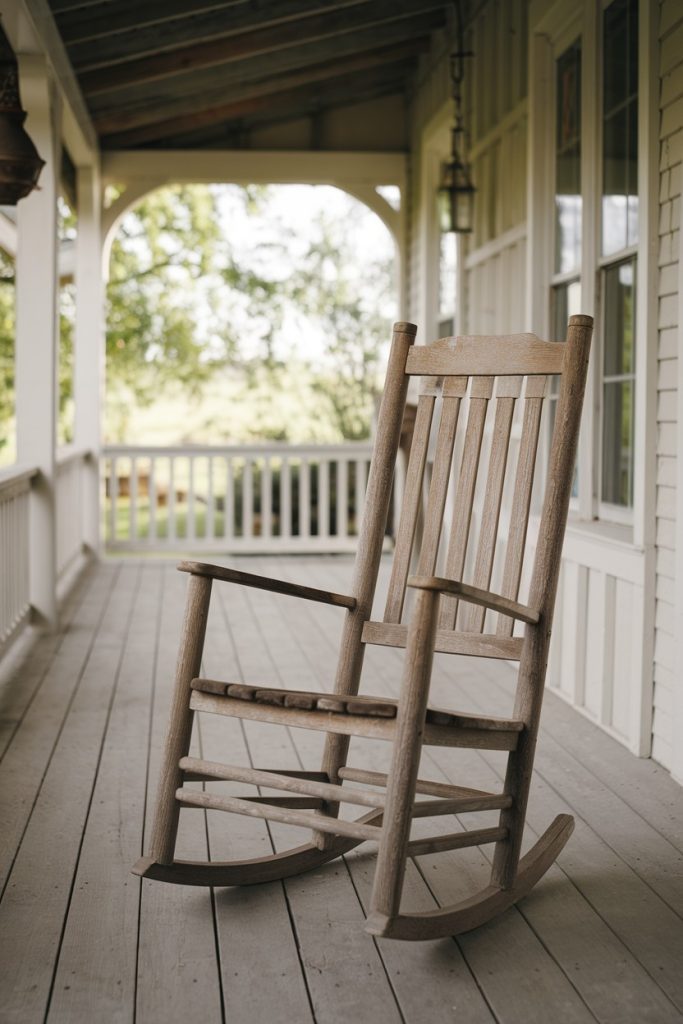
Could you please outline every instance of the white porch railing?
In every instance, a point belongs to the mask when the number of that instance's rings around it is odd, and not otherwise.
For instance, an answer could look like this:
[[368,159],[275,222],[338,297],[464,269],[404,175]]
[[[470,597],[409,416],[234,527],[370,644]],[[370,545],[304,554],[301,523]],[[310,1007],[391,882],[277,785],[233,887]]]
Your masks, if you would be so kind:
[[66,448],[58,452],[56,472],[56,544],[57,578],[60,582],[74,569],[84,553],[85,537],[85,515],[84,475],[87,461],[93,457],[89,450]]
[[[38,468],[13,466],[0,472],[0,655],[6,649],[30,617],[32,603],[30,566],[36,554],[32,550],[31,504],[41,477]],[[55,573],[58,593],[64,593],[79,569],[86,552],[85,522],[84,475],[92,453],[88,451],[66,450],[59,454],[56,468],[55,489],[56,540]]]
[[274,443],[217,447],[152,447],[108,446],[103,451],[106,503],[106,545],[109,550],[181,550],[256,553],[333,553],[354,551],[362,512],[372,445],[368,443],[348,443],[337,445],[296,445]]
[[28,618],[30,611],[29,580],[29,503],[32,480],[37,476],[37,469],[13,467],[0,473],[0,601],[0,653],[13,638]]

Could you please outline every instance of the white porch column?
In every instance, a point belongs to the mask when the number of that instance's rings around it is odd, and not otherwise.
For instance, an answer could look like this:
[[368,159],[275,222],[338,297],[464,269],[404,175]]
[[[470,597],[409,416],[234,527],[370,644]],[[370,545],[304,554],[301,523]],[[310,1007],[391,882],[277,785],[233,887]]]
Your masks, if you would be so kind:
[[18,232],[16,306],[16,393],[17,449],[19,463],[38,467],[40,473],[33,490],[30,508],[30,555],[29,594],[36,622],[55,627],[57,620],[56,582],[56,515],[55,492],[58,323],[57,302],[57,203],[60,171],[59,104],[53,90],[45,60],[40,56],[19,57],[21,97],[28,114],[26,127],[46,165],[41,172],[39,188],[18,203]]
[[78,172],[78,228],[76,258],[76,311],[74,368],[75,444],[78,449],[88,448],[94,455],[84,468],[84,489],[82,497],[84,511],[83,542],[92,553],[98,554],[100,549],[100,512],[99,459],[100,455],[104,352],[103,285],[101,225],[101,197],[99,167],[79,167]]

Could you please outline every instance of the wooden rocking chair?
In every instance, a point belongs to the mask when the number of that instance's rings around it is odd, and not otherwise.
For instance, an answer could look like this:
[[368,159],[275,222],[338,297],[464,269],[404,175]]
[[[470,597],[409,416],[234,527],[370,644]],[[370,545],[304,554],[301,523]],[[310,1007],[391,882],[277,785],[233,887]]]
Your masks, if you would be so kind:
[[[341,595],[197,562],[181,562],[180,569],[190,573],[187,606],[150,851],[133,869],[146,878],[197,885],[242,885],[284,878],[316,867],[367,840],[380,844],[367,931],[376,935],[415,940],[458,934],[491,919],[527,894],[554,861],[573,830],[573,817],[560,814],[529,852],[519,859],[538,728],[561,552],[572,481],[592,330],[591,317],[572,316],[566,343],[548,343],[532,335],[445,338],[427,346],[413,346],[416,326],[396,323],[370,472],[351,595]],[[241,584],[346,608],[334,694],[299,692],[198,678],[213,579]],[[321,772],[256,770],[188,757],[193,716],[197,710],[327,732]],[[250,860],[200,863],[174,860],[179,811],[185,805],[235,812],[312,829],[311,841],[291,850]],[[484,717],[428,707],[433,651],[519,661],[518,682],[512,718]],[[490,885],[460,904],[424,913],[399,912],[406,857],[495,842]],[[423,744],[508,751],[504,790],[497,794],[418,779],[418,767]],[[372,620],[371,615],[408,383],[410,376],[421,377],[414,434],[383,622]],[[549,465],[527,604],[518,603],[543,400],[549,375],[561,375]],[[407,648],[398,702],[358,695],[364,652],[367,643]],[[499,809],[499,826],[425,839],[409,839],[412,818]],[[351,735],[386,739],[394,745],[388,776],[346,765]],[[234,780],[285,792],[283,797],[236,798],[183,788],[189,780]],[[436,397],[443,399],[419,553],[413,550]],[[476,549],[468,559],[473,504],[482,447],[489,451]],[[444,577],[435,576],[448,488],[455,461],[455,503],[445,548]],[[507,462],[515,460],[511,515],[502,539],[499,522]],[[516,402],[524,403],[518,459],[507,459]],[[337,818],[341,801],[366,808],[355,822]],[[489,591],[495,556],[502,559],[500,594]],[[409,626],[402,623],[406,585],[415,590]],[[462,403],[467,408],[462,449],[454,447]],[[496,402],[492,431],[485,432],[487,409]],[[483,632],[487,616],[495,615],[495,627]],[[473,566],[470,582],[462,582],[466,566]],[[417,576],[408,577],[412,559],[416,558]],[[515,622],[524,624],[523,636],[514,635]]]

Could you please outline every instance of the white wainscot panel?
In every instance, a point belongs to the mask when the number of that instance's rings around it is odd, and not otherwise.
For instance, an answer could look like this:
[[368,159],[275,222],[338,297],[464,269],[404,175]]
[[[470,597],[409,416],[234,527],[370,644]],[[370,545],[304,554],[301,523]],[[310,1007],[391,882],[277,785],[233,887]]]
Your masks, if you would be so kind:
[[587,533],[583,528],[569,528],[565,544],[549,663],[548,684],[554,691],[637,753],[645,753],[643,735],[649,735],[649,723],[646,719],[651,684],[644,661],[644,552],[610,537]]

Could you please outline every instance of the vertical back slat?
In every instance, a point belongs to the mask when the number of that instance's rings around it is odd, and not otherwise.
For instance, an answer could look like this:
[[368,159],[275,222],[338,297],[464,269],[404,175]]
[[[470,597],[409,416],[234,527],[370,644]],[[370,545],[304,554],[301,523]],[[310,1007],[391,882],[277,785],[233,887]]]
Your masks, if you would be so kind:
[[[473,586],[489,589],[495,553],[512,421],[516,402],[521,390],[522,377],[503,377],[498,379],[496,394],[496,407],[481,525],[478,541],[473,580]],[[482,632],[486,613],[484,607],[468,604],[463,617],[463,630],[470,632]]]
[[443,404],[436,444],[436,454],[431,476],[418,569],[418,575],[431,575],[435,572],[447,493],[451,474],[453,451],[461,401],[466,392],[468,381],[467,377],[450,377],[445,380],[443,387]]
[[[444,574],[449,578],[461,580],[464,568],[479,464],[479,460],[488,406],[493,392],[493,379],[489,377],[474,377],[471,382],[469,413],[454,506],[454,513]],[[440,629],[454,629],[458,603],[456,599],[444,595],[441,600]]]
[[[547,380],[544,376],[528,377],[525,391],[524,414],[508,533],[506,554],[501,591],[503,596],[516,600],[518,596],[523,564],[541,418]],[[514,620],[507,616],[499,615],[496,632],[500,636],[512,636]]]
[[384,615],[384,622],[400,622],[422,488],[422,484],[428,449],[429,438],[436,395],[441,390],[436,378],[424,379],[418,402],[408,465],[405,481],[403,502],[397,534],[392,569]]

